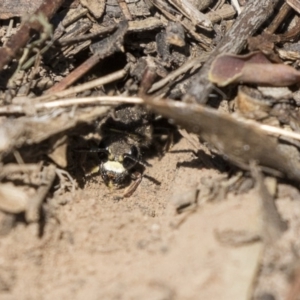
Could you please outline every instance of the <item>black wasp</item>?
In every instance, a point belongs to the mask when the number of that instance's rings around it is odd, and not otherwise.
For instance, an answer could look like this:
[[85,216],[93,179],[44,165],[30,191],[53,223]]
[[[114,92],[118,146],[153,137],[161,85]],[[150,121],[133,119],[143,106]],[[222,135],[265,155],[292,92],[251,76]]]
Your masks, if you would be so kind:
[[142,149],[149,147],[153,139],[153,127],[154,115],[148,111],[142,106],[128,104],[117,106],[107,118],[100,128],[102,138],[97,149],[87,151],[90,152],[97,152],[100,161],[99,172],[105,183],[109,187],[113,187],[122,188],[128,186],[124,193],[124,197],[129,197],[135,191],[142,179],[146,164],[142,158]]

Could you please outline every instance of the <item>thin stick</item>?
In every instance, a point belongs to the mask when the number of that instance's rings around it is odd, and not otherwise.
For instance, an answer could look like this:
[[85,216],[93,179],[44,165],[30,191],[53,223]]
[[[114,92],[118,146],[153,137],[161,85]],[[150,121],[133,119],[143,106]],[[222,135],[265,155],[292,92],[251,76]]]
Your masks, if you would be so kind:
[[289,131],[276,127],[269,125],[262,124],[255,122],[255,125],[259,127],[259,129],[276,136],[278,137],[282,136],[292,138],[298,140],[300,140],[300,134],[296,132]]
[[44,178],[45,182],[39,187],[35,195],[29,202],[28,206],[26,210],[25,217],[27,222],[38,222],[40,218],[40,212],[42,204],[48,193],[53,183],[56,176],[56,171],[55,173],[56,168],[53,164],[49,166],[44,168],[43,173]]
[[94,54],[79,66],[70,73],[63,79],[58,83],[45,92],[48,94],[62,91],[75,82],[84,75],[98,63],[103,59],[109,56],[122,49],[123,40],[128,28],[128,22],[122,20],[119,24],[119,28],[112,35],[101,41],[101,44]]
[[[21,26],[17,33],[8,41],[5,47],[0,48],[0,71],[2,71],[5,65],[9,63],[13,58],[15,58],[19,50],[25,46],[31,36],[31,30],[33,29],[39,31],[43,31],[43,25],[35,19],[34,21],[30,21],[31,20],[24,22]],[[44,0],[41,5],[36,11],[34,15],[38,15],[41,14],[47,18],[49,21],[63,2],[65,0]]]
[[189,60],[177,69],[170,73],[165,77],[159,81],[153,84],[148,93],[151,93],[156,91],[164,86],[168,83],[172,81],[179,76],[193,68],[199,68],[204,61],[208,58],[209,54],[210,53],[202,53],[204,54],[196,58]]
[[84,75],[102,59],[96,54],[94,54],[78,67],[71,72],[63,79],[58,83],[49,89],[46,93],[52,93],[61,91],[68,87],[75,82]]
[[87,34],[80,36],[75,36],[64,38],[62,38],[56,41],[55,42],[56,45],[64,46],[65,45],[73,44],[81,42],[95,38],[111,32],[115,30],[117,26],[116,25],[112,25],[108,27],[101,28],[95,32],[88,34]]
[[276,16],[264,31],[265,32],[269,34],[274,34],[277,29],[280,25],[286,18],[289,13],[290,13],[291,9],[291,7],[286,3],[284,3],[281,7],[277,15]]
[[97,87],[113,82],[122,78],[127,74],[127,68],[125,67],[124,69],[93,80],[80,85],[75,86],[63,91],[55,93],[45,95],[32,99],[36,102],[48,100],[49,101],[53,99],[63,98],[70,95],[78,93]]
[[119,4],[119,6],[121,9],[127,21],[128,19],[128,21],[132,20],[132,17],[127,5],[127,3],[123,0],[118,0]]
[[61,107],[66,107],[76,105],[90,105],[100,103],[103,105],[112,105],[116,103],[140,104],[144,103],[142,98],[134,97],[112,96],[100,96],[98,97],[76,98],[66,99],[49,102],[41,103],[37,103],[34,107],[38,110],[43,109],[47,109]]
[[112,96],[99,96],[97,97],[73,98],[69,98],[55,101],[40,103],[32,104],[28,107],[21,105],[13,105],[2,107],[0,107],[0,114],[27,114],[28,109],[30,111],[35,110],[50,109],[62,107],[67,107],[77,105],[91,105],[100,104],[104,106],[118,104],[122,103],[135,104],[143,104],[144,102],[142,98],[136,97]]

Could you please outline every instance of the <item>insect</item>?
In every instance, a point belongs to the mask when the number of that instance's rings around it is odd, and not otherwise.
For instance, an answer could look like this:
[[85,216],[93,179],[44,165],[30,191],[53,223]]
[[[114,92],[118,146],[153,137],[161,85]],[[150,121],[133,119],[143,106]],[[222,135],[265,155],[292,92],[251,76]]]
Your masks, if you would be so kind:
[[124,193],[123,197],[128,197],[132,195],[140,183],[142,179],[146,164],[142,157],[142,150],[151,145],[153,138],[153,127],[152,123],[154,119],[154,115],[141,106],[133,105],[121,105],[116,108],[100,127],[102,138],[97,149],[86,150],[83,152],[97,152],[100,161],[99,172],[106,185],[111,188],[113,187],[122,188],[128,186]]

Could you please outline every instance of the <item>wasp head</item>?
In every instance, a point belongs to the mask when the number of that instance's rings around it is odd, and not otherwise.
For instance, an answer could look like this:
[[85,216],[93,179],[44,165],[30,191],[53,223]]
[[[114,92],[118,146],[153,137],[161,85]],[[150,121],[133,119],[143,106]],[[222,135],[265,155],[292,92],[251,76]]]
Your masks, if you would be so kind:
[[136,165],[140,163],[141,156],[139,148],[130,141],[125,137],[110,137],[103,138],[99,145],[99,149],[98,153],[100,161],[100,174],[106,184],[110,187],[116,187],[120,188],[128,185],[131,179],[132,170]]

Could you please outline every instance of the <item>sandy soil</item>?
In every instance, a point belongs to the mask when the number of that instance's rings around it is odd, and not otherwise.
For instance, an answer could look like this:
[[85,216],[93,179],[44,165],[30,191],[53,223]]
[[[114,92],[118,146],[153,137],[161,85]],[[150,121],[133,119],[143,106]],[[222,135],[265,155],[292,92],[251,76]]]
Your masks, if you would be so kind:
[[[294,197],[282,187],[278,206],[284,219],[289,219],[290,228],[280,240],[279,245],[266,249],[260,239],[262,219],[259,198],[255,188],[241,194],[228,193],[226,197],[219,190],[214,199],[208,199],[218,182],[228,183],[217,170],[204,168],[203,163],[191,151],[191,146],[184,138],[160,159],[154,158],[148,162],[154,166],[147,168],[147,174],[160,181],[160,187],[145,177],[137,191],[130,198],[117,201],[115,195],[101,181],[99,176],[88,181],[84,188],[77,190],[75,195],[67,194],[48,200],[44,228],[37,224],[26,224],[21,220],[9,234],[0,238],[0,299],[92,299],[223,299],[245,299],[254,294],[256,299],[285,299],[288,292],[288,269],[295,260],[289,247],[295,244],[295,232],[300,229],[299,214],[298,192],[293,189]],[[177,202],[189,197],[191,203],[198,187],[199,191],[198,205],[192,205],[179,215],[176,211]]]

